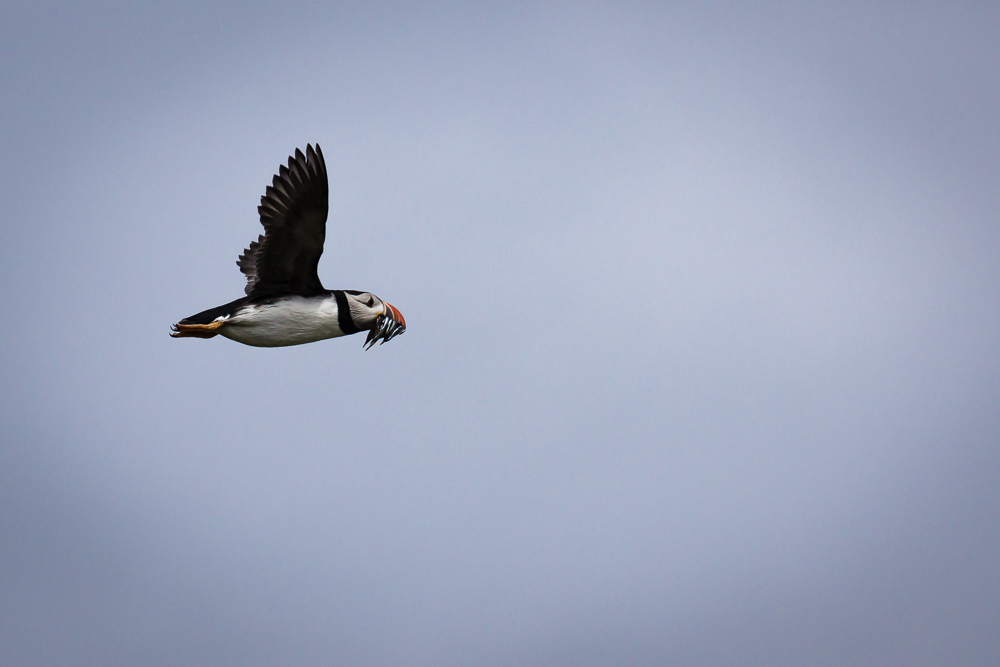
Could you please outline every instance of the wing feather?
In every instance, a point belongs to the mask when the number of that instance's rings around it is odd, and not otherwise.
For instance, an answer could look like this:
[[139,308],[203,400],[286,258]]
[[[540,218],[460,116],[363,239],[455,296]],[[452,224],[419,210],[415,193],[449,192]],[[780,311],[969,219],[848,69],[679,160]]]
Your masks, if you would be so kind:
[[328,179],[322,152],[318,144],[314,147],[308,144],[305,153],[297,148],[294,155],[289,157],[288,166],[282,164],[262,197],[258,212],[265,232],[240,255],[237,264],[247,279],[246,294],[251,297],[291,294],[316,294],[324,291],[317,272],[318,263],[323,251],[326,221],[328,213]]

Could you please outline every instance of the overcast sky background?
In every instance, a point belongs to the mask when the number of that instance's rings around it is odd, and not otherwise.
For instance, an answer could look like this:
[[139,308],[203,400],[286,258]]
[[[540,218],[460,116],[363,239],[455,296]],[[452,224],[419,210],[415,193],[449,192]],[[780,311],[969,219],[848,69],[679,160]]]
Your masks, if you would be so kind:
[[[997,4],[843,3],[755,7],[574,3],[380,5],[313,3],[11,3],[0,7],[0,187],[4,240],[0,247],[0,663],[7,665],[993,665],[1000,652],[1000,42]],[[360,336],[271,351],[223,340],[171,340],[171,322],[243,295],[236,256],[260,231],[255,206],[279,163],[308,141],[322,144],[331,181],[331,211],[320,275],[328,288],[368,289],[400,308],[410,326],[405,336],[365,353]]]

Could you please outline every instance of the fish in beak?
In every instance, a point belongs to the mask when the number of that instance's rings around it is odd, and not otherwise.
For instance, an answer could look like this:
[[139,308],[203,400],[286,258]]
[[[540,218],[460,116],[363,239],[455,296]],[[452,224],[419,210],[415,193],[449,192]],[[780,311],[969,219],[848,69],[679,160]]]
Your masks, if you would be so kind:
[[405,320],[399,310],[387,302],[383,302],[384,307],[383,312],[379,314],[372,329],[370,330],[365,343],[364,349],[368,350],[377,343],[382,344],[405,332],[406,328]]

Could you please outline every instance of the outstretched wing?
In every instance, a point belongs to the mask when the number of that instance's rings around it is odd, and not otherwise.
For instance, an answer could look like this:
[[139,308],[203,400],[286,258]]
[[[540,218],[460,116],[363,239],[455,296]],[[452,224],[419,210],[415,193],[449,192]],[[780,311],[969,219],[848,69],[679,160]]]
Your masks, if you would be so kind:
[[265,232],[244,251],[237,263],[247,278],[246,295],[253,297],[287,294],[316,294],[324,291],[318,276],[317,269],[325,238],[325,227],[329,206],[328,181],[324,158],[319,146],[308,145],[305,154],[297,148],[294,156],[289,157],[288,166],[281,165],[262,199],[258,210]]

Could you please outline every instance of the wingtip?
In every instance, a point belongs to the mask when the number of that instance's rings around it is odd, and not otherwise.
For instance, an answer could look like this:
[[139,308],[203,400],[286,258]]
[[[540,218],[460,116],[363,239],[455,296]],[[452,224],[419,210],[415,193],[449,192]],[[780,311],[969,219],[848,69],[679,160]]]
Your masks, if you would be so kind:
[[314,144],[307,144],[306,153],[308,164],[312,166],[316,171],[317,174],[325,174],[325,159],[323,155],[322,150],[318,142]]

